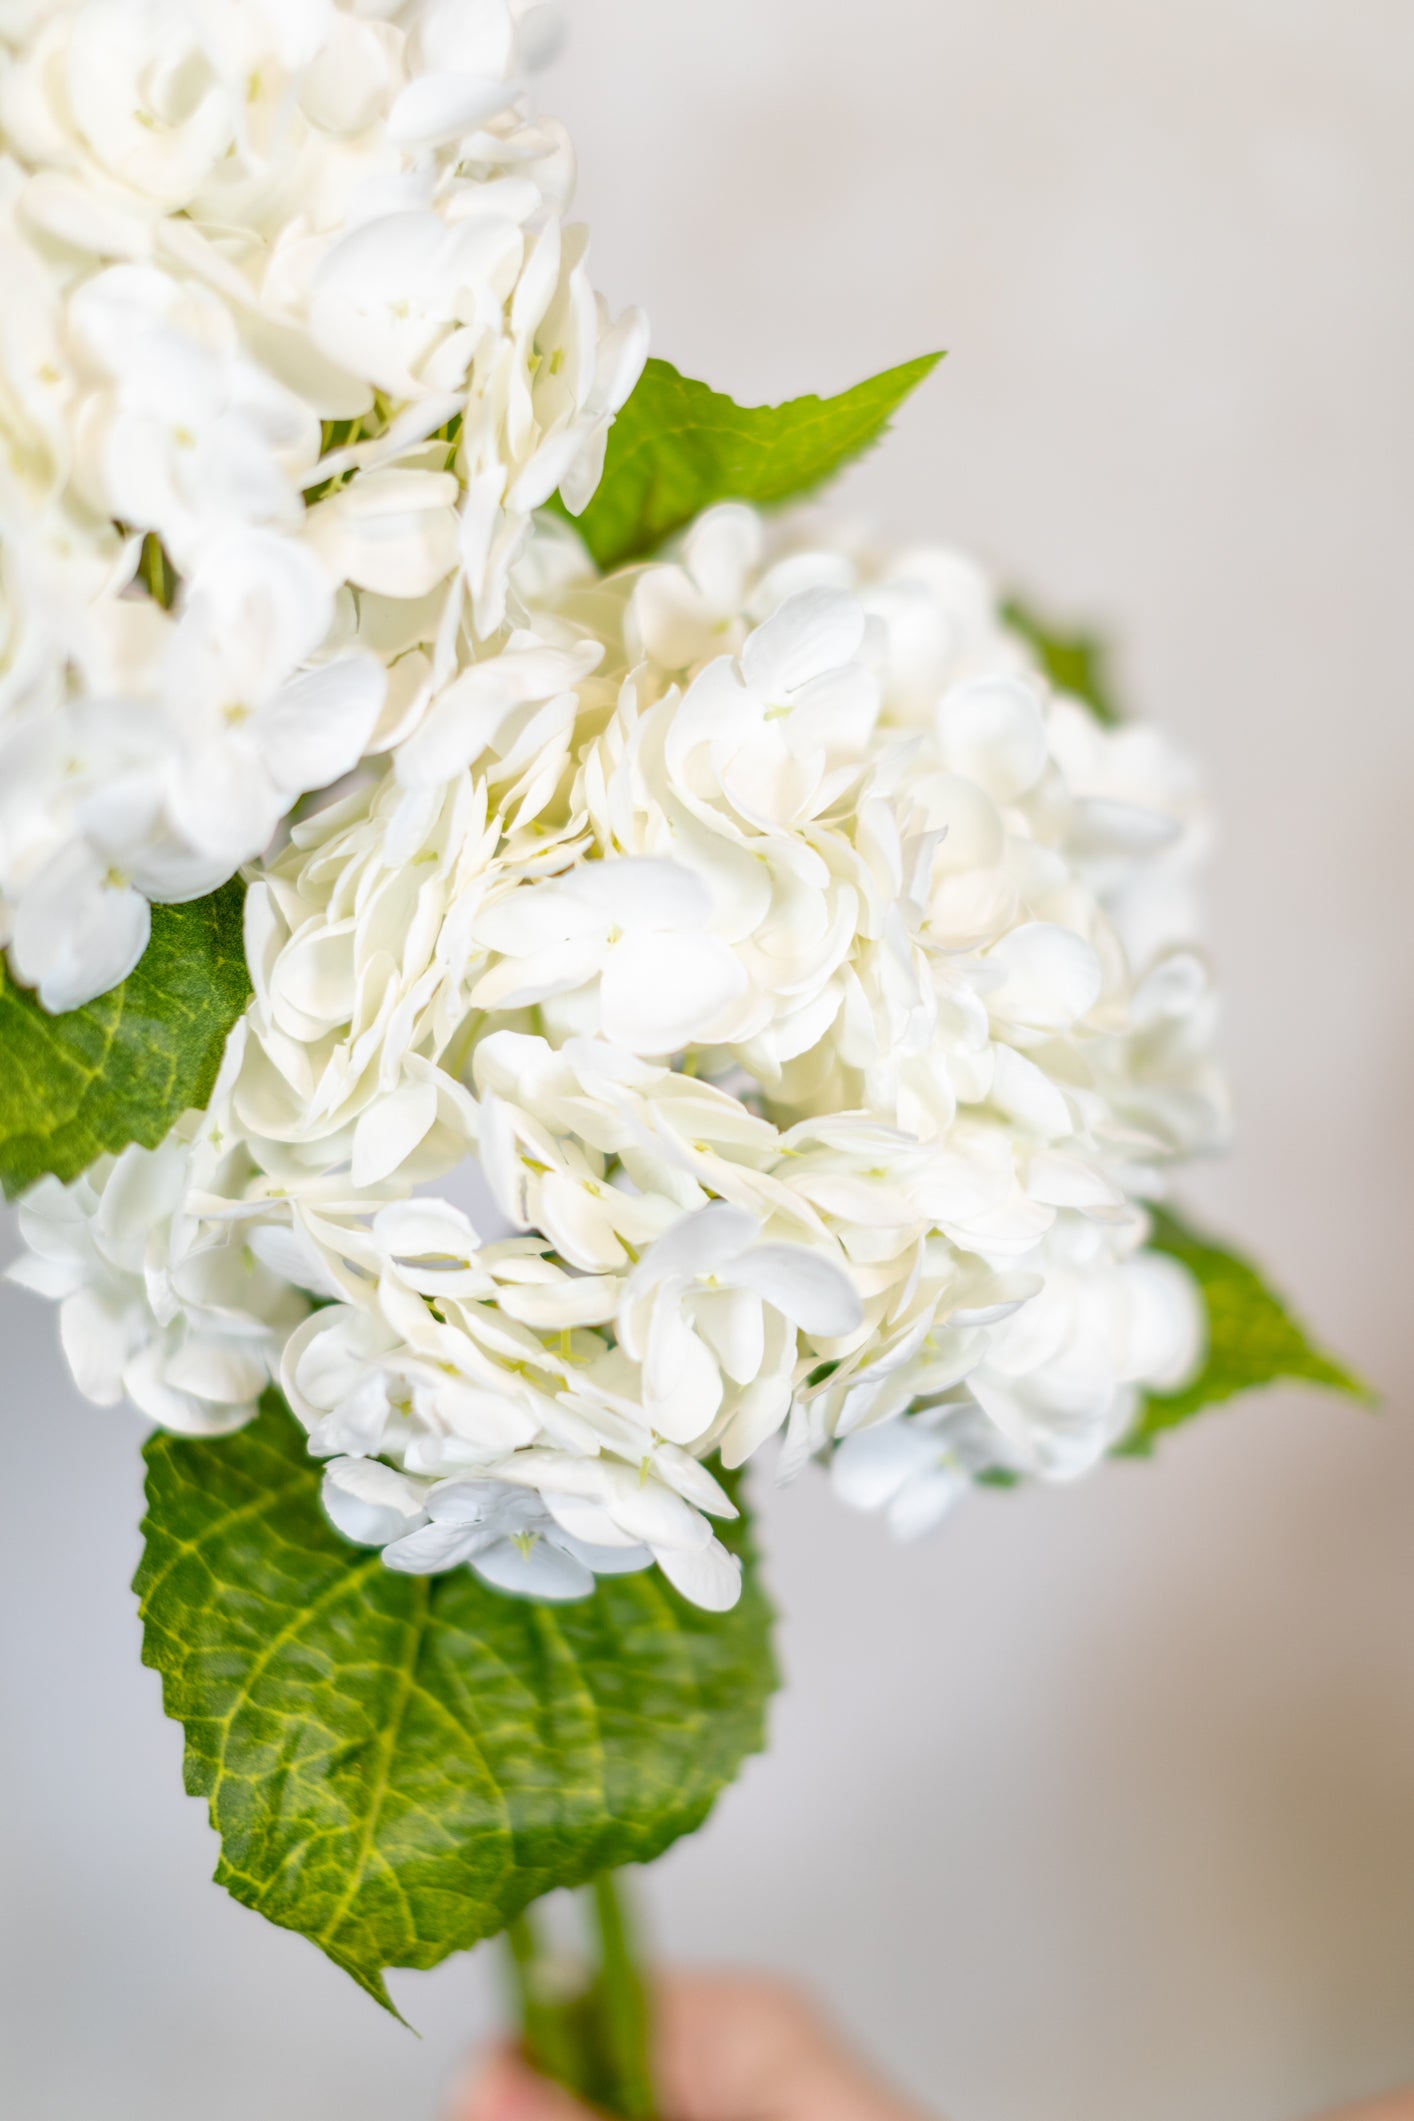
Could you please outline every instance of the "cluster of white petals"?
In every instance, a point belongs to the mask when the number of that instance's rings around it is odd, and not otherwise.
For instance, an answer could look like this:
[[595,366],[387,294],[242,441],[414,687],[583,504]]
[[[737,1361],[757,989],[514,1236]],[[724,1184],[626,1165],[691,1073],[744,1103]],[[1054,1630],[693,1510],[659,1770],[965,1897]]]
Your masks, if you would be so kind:
[[1181,1382],[1200,1355],[1202,1313],[1186,1272],[1146,1243],[1168,1167],[1221,1137],[1225,1109],[1193,892],[1206,830],[1192,770],[1160,735],[1053,692],[976,566],[944,549],[882,552],[814,523],[715,507],[658,559],[601,576],[547,501],[583,508],[647,349],[639,314],[612,321],[589,282],[568,140],[524,100],[552,31],[529,0],[0,0],[0,948],[48,1010],[70,1010],[124,979],[147,943],[150,904],[197,898],[243,870],[251,999],[205,1113],[24,1200],[18,1280],[60,1302],[62,1341],[82,1390],[192,1436],[236,1429],[275,1382],[308,1432],[333,1523],[408,1572],[468,1565],[495,1586],[549,1599],[584,1596],[599,1574],[657,1566],[687,1598],[719,1610],[739,1595],[730,1474],[770,1444],[780,1477],[823,1459],[842,1498],[916,1532],[988,1472],[1069,1479],[1120,1439],[1145,1392]]
[[536,510],[557,490],[575,510],[597,483],[608,425],[643,366],[647,327],[635,312],[612,324],[587,278],[584,229],[566,222],[574,160],[561,128],[527,113],[523,83],[547,46],[547,10],[512,0],[2,0],[0,30],[0,934],[14,975],[55,1012],[75,1007],[124,979],[146,945],[150,905],[204,895],[265,848],[294,803],[394,744],[504,619],[508,573]]
[[30,1190],[18,1212],[27,1252],[7,1270],[11,1279],[60,1303],[61,1343],[80,1391],[100,1406],[127,1399],[154,1422],[184,1435],[227,1434],[254,1416],[260,1394],[277,1373],[284,1342],[308,1312],[307,1298],[288,1280],[288,1236],[278,1216],[263,1227],[259,1205],[240,1218],[202,1219],[201,1200],[209,1192],[222,1204],[250,1185],[255,1168],[229,1121],[227,1087],[240,1062],[244,1033],[237,1029],[208,1113],[188,1115],[157,1150],[131,1145],[118,1156],[104,1156],[70,1187],[48,1176]]
[[[469,1565],[494,1584],[544,1597],[582,1596],[599,1572],[656,1565],[705,1607],[734,1601],[740,1568],[713,1526],[735,1510],[708,1459],[730,1472],[772,1442],[779,1475],[826,1458],[841,1496],[911,1533],[934,1521],[980,1472],[1074,1477],[1121,1437],[1144,1391],[1179,1383],[1200,1355],[1201,1308],[1185,1271],[1147,1246],[1147,1211],[1172,1162],[1211,1146],[1225,1127],[1208,970],[1193,937],[1205,818],[1191,768],[1152,728],[1107,725],[1047,684],[977,567],[948,550],[884,552],[731,505],[709,511],[662,559],[600,578],[571,530],[544,516],[510,568],[499,623],[428,646],[384,604],[362,608],[325,653],[373,652],[409,665],[386,757],[290,829],[284,849],[249,871],[245,933],[254,993],[211,1112],[165,1150],[32,1197],[28,1279],[65,1297],[73,1345],[101,1312],[103,1357],[82,1357],[107,1394],[154,1376],[183,1399],[178,1425],[241,1420],[268,1366],[326,1464],[325,1503],[336,1525],[405,1571]],[[249,1296],[227,1311],[233,1255],[253,1274]]]

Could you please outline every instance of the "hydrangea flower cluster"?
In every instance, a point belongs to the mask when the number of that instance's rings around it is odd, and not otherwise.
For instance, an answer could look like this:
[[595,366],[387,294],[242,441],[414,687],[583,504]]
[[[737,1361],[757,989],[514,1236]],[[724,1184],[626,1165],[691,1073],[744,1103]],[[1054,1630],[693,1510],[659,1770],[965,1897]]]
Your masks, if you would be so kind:
[[508,615],[351,789],[292,828],[285,848],[250,871],[246,948],[256,992],[209,1113],[155,1155],[133,1150],[69,1191],[49,1182],[24,1207],[34,1283],[66,1297],[66,1342],[84,1344],[100,1311],[104,1354],[76,1361],[177,1426],[220,1428],[245,1417],[266,1362],[327,1463],[325,1502],[337,1525],[403,1570],[470,1564],[491,1581],[546,1597],[580,1595],[598,1572],[656,1563],[692,1599],[729,1605],[739,1570],[711,1528],[734,1504],[705,1459],[735,1468],[776,1437],[782,1474],[827,1455],[842,1496],[917,1531],[989,1467],[1064,1479],[1085,1469],[1122,1434],[1142,1389],[1178,1382],[1198,1354],[1199,1305],[1182,1268],[1147,1249],[1141,1196],[1222,1128],[1223,1090],[1211,1057],[1212,991],[1193,939],[1192,879],[1205,828],[1191,769],[1152,729],[1103,727],[1083,704],[1050,692],[974,566],[943,550],[878,554],[729,504],[707,513],[664,559],[599,578],[570,530],[546,518],[510,575]]
[[501,627],[508,569],[536,508],[556,492],[579,507],[596,484],[608,424],[642,369],[647,329],[637,312],[611,324],[587,277],[584,230],[566,223],[574,161],[561,128],[526,115],[521,87],[545,43],[545,11],[506,0],[12,0],[0,12],[0,936],[15,974],[57,1012],[77,1006],[125,978],[147,943],[150,903],[202,896],[263,850],[294,801],[392,744],[473,644]]
[[15,974],[62,1010],[121,980],[143,949],[150,901],[201,895],[243,866],[251,1000],[205,1113],[25,1199],[20,1280],[60,1301],[63,1341],[82,1390],[192,1435],[236,1428],[276,1380],[323,1461],[330,1518],[401,1571],[469,1566],[502,1588],[559,1599],[650,1563],[705,1608],[734,1603],[741,1569],[713,1527],[735,1513],[727,1474],[771,1444],[782,1477],[823,1458],[843,1499],[919,1531],[988,1470],[1070,1478],[1120,1438],[1144,1390],[1179,1383],[1199,1355],[1201,1308],[1185,1270],[1144,1242],[1166,1165],[1213,1143],[1225,1115],[1192,891],[1206,828],[1192,771],[1161,736],[1054,693],[976,566],[948,550],[879,551],[822,523],[715,506],[656,559],[602,575],[547,500],[583,506],[646,348],[637,314],[612,324],[588,285],[565,138],[520,101],[541,12],[493,0],[68,0],[0,8],[0,271],[0,920]]

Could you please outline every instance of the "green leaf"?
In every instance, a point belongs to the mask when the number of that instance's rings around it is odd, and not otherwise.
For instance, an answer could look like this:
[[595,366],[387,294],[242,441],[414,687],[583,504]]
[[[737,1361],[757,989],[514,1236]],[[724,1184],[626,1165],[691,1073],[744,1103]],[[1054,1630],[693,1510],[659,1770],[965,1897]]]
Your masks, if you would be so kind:
[[242,942],[243,885],[236,879],[206,898],[180,906],[153,906],[149,948],[127,981],[82,1008],[55,1016],[44,1011],[33,994],[11,981],[0,959],[0,1183],[11,1198],[48,1172],[70,1181],[102,1154],[133,1142],[156,1147],[183,1111],[207,1104],[228,1035],[251,995]]
[[819,486],[881,438],[894,411],[943,357],[934,353],[892,368],[835,397],[804,396],[773,407],[739,407],[728,397],[680,374],[670,363],[653,358],[610,431],[603,476],[591,501],[575,522],[599,568],[607,570],[647,555],[707,507],[731,499],[766,506],[794,499]]
[[1122,721],[1110,669],[1111,651],[1102,638],[1088,631],[1061,631],[1022,600],[1013,596],[1004,603],[1001,611],[1008,624],[1028,641],[1053,687],[1087,704],[1102,723],[1112,726]]
[[1207,1313],[1208,1345],[1203,1367],[1196,1380],[1179,1392],[1147,1395],[1139,1421],[1122,1444],[1117,1455],[1148,1455],[1158,1434],[1184,1423],[1206,1408],[1248,1390],[1280,1381],[1311,1383],[1369,1402],[1370,1390],[1341,1363],[1315,1346],[1298,1320],[1246,1259],[1213,1243],[1167,1211],[1153,1207],[1153,1247],[1183,1262],[1197,1281]]
[[149,1506],[139,1575],[145,1662],[161,1671],[166,1711],[185,1725],[187,1790],[205,1797],[222,1845],[216,1877],[239,1901],[311,1939],[385,2005],[385,1967],[426,1968],[500,1930],[534,1897],[627,1863],[647,1861],[701,1822],[747,1756],[763,1746],[765,1704],[775,1684],[768,1603],[753,1569],[744,1525],[729,1530],[748,1565],[742,1600],[731,1614],[709,1615],[682,1601],[656,1570],[604,1580],[581,1604],[542,1606],[495,1593],[464,1569],[431,1578],[397,1574],[334,1533],[319,1507],[320,1472],[284,1404],[270,1392],[255,1423],[231,1439],[203,1443],[161,1435],[147,1445]]

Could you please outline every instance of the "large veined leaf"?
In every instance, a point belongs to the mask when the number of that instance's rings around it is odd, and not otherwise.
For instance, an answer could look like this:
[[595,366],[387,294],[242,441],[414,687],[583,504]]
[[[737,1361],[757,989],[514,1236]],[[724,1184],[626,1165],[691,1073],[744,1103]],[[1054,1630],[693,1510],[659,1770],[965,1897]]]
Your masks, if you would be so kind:
[[1205,1409],[1247,1390],[1281,1381],[1310,1383],[1368,1401],[1370,1391],[1345,1366],[1314,1344],[1303,1327],[1250,1262],[1199,1234],[1170,1212],[1153,1209],[1153,1247],[1181,1261],[1195,1276],[1207,1314],[1207,1350],[1200,1374],[1181,1391],[1147,1396],[1139,1421],[1120,1447],[1121,1455],[1147,1455],[1160,1433],[1182,1424]]
[[1003,615],[1011,627],[1026,639],[1055,689],[1085,702],[1104,725],[1116,725],[1122,718],[1111,675],[1109,647],[1101,637],[1087,630],[1065,629],[1044,618],[1030,603],[1014,596],[1003,604]]
[[683,375],[667,362],[651,358],[633,394],[610,428],[603,477],[589,505],[575,521],[597,564],[605,570],[645,556],[704,509],[727,499],[772,506],[814,490],[882,436],[894,411],[943,357],[934,353],[894,367],[834,397],[803,396],[776,406],[740,407],[729,397]]
[[186,1787],[206,1798],[222,1844],[216,1877],[240,1902],[309,1937],[385,2005],[384,1968],[425,1968],[499,1930],[534,1897],[626,1863],[646,1861],[700,1823],[747,1756],[763,1746],[766,1702],[775,1684],[768,1603],[751,1565],[744,1526],[731,1528],[748,1565],[741,1603],[728,1615],[708,1615],[683,1601],[654,1570],[602,1580],[592,1597],[574,1605],[537,1605],[487,1589],[465,1569],[430,1578],[396,1574],[334,1533],[319,1507],[320,1473],[292,1416],[271,1392],[256,1422],[233,1438],[203,1443],[162,1435],[149,1443],[145,1553],[136,1580],[144,1627],[144,1660],[162,1673],[165,1708],[186,1727]]
[[134,1142],[153,1148],[185,1109],[204,1106],[211,1094],[228,1035],[251,993],[242,943],[243,886],[235,880],[214,894],[186,905],[153,907],[151,941],[129,979],[81,1009],[54,1016],[45,1012],[31,992],[14,984],[0,959],[0,1183],[11,1198],[47,1172],[70,1181],[102,1154]]

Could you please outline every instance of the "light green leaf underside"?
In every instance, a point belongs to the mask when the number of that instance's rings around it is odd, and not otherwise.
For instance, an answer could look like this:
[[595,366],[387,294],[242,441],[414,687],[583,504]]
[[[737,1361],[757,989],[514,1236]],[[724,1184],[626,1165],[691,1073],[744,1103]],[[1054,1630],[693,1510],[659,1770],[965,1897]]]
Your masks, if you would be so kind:
[[1027,640],[1054,688],[1086,703],[1102,723],[1111,727],[1122,720],[1110,666],[1110,649],[1101,637],[1086,630],[1066,630],[1045,619],[1026,601],[1013,596],[1003,604],[1003,615],[1009,625]]
[[710,1616],[685,1603],[655,1570],[601,1581],[592,1598],[573,1605],[539,1606],[485,1589],[466,1569],[431,1578],[398,1575],[333,1532],[318,1505],[320,1473],[284,1404],[271,1392],[256,1423],[231,1439],[201,1443],[162,1435],[149,1443],[145,1555],[137,1575],[147,1663],[162,1672],[165,1709],[186,1727],[186,1788],[206,1798],[222,1845],[216,1881],[274,1922],[304,1933],[385,2005],[385,1967],[425,1968],[499,1930],[536,1896],[626,1863],[647,1861],[699,1824],[746,1757],[763,1746],[766,1702],[776,1683],[768,1604],[737,1526],[732,1529],[748,1565],[743,1598],[732,1614]]
[[153,1148],[185,1109],[207,1104],[228,1035],[251,994],[242,941],[243,886],[235,880],[213,895],[183,906],[153,908],[151,943],[127,981],[80,1009],[51,1017],[28,990],[16,986],[0,961],[0,1183],[11,1198],[47,1172],[70,1181],[102,1154],[135,1142]]
[[894,411],[943,357],[934,353],[894,367],[834,397],[804,396],[776,406],[746,407],[681,374],[668,362],[653,358],[610,431],[602,479],[591,502],[575,521],[597,565],[606,570],[647,555],[706,508],[728,499],[769,506],[800,497],[821,485],[882,436]]
[[1296,1318],[1248,1261],[1202,1236],[1169,1211],[1153,1209],[1153,1247],[1181,1261],[1197,1279],[1207,1314],[1209,1344],[1199,1376],[1180,1392],[1147,1395],[1139,1421],[1120,1447],[1120,1455],[1148,1455],[1157,1436],[1210,1407],[1245,1391],[1277,1382],[1305,1382],[1369,1401],[1369,1389],[1340,1362],[1317,1347]]

